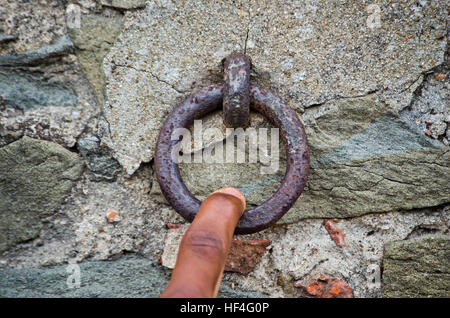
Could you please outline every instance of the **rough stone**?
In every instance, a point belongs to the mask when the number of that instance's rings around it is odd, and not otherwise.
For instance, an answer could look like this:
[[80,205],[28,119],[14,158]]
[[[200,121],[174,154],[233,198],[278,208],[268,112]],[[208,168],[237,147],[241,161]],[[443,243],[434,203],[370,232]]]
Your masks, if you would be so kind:
[[85,130],[89,123],[89,119],[97,114],[94,108],[95,104],[85,102],[77,104],[75,107],[65,106],[50,106],[32,109],[25,111],[6,109],[6,111],[0,113],[0,145],[9,143],[16,140],[25,135],[33,138],[51,141],[59,144],[68,148],[73,147],[76,143],[76,138]]
[[[319,167],[310,176],[309,191],[304,193],[296,204],[298,208],[286,215],[285,222],[292,222],[303,217],[349,217],[374,212],[384,212],[402,209],[406,210],[440,205],[449,202],[448,173],[449,151],[445,149],[437,149],[412,152],[396,156],[390,156],[354,161],[342,164]],[[334,179],[338,175],[344,178]]]
[[[8,297],[33,298],[38,297],[77,298],[81,297],[96,298],[136,298],[158,297],[166,287],[171,275],[159,265],[142,257],[130,256],[114,261],[90,261],[79,263],[73,263],[79,266],[80,280],[80,288],[70,288],[67,283],[73,273],[72,264],[68,264],[47,268],[0,269],[0,297]],[[219,297],[234,297],[238,298],[251,297],[264,297],[263,294],[238,289],[234,290],[224,284],[219,290]]]
[[69,37],[66,35],[54,42],[56,43],[43,45],[41,48],[34,50],[27,51],[23,53],[19,53],[5,54],[0,55],[0,66],[13,66],[36,65],[42,63],[47,60],[51,58],[57,57],[73,53],[74,49],[73,43]]
[[0,23],[3,31],[8,34],[13,34],[17,36],[17,40],[6,43],[2,48],[2,53],[22,53],[32,50],[37,50],[45,45],[52,43],[63,36],[65,32],[66,18],[64,4],[61,2],[55,2],[51,5],[42,1],[2,1],[0,13]]
[[[225,264],[225,271],[231,272],[235,272],[246,275],[252,271],[259,262],[270,246],[271,242],[267,240],[248,240],[250,241],[233,239],[231,245]],[[162,265],[168,268],[172,269],[175,267],[179,246],[184,234],[188,228],[190,224],[178,225],[169,224],[169,229],[164,240],[164,249],[161,258]]]
[[[122,174],[118,175],[115,182],[106,181],[96,182],[89,176],[89,172],[86,168],[81,178],[74,186],[71,194],[57,212],[44,225],[39,236],[43,244],[37,245],[32,241],[24,243],[18,247],[7,250],[0,261],[0,267],[46,267],[66,263],[71,260],[81,262],[87,259],[94,260],[116,259],[127,253],[136,253],[156,262],[160,259],[164,243],[163,238],[167,230],[165,224],[170,223],[180,223],[181,219],[170,209],[164,206],[159,206],[149,199],[148,194],[150,190],[152,169],[148,164],[142,167],[130,178],[125,178]],[[108,210],[113,210],[120,213],[120,222],[109,223],[105,216]]]
[[50,5],[41,3],[15,2],[7,2],[0,12],[0,20],[4,21],[5,32],[17,35],[18,39],[2,45],[2,54],[0,58],[2,62],[1,72],[0,131],[0,144],[6,144],[24,135],[31,137],[55,142],[69,148],[74,146],[78,137],[85,131],[96,125],[96,118],[100,112],[94,94],[83,74],[74,52],[74,45],[67,32],[65,10],[65,4],[56,1]]
[[144,10],[126,13],[125,29],[103,63],[108,81],[106,92],[109,101],[105,108],[105,117],[110,126],[104,141],[113,149],[118,160],[131,175],[141,163],[152,160],[158,132],[167,113],[187,94],[199,88],[221,81],[221,60],[229,53],[235,50],[245,51],[251,57],[254,68],[253,80],[276,91],[295,109],[301,111],[305,108],[316,108],[326,102],[344,98],[363,96],[372,93],[384,101],[387,109],[398,111],[409,105],[416,87],[420,85],[424,73],[443,63],[446,44],[445,35],[445,8],[442,1],[418,3],[414,1],[395,1],[378,5],[382,16],[380,26],[372,27],[368,4],[360,1],[332,1],[322,8],[317,0],[270,4],[249,2],[221,3],[202,1],[186,7],[181,1],[157,3],[151,1]]
[[27,137],[23,138],[0,149],[0,250],[2,251],[18,243],[32,239],[38,236],[42,226],[41,222],[45,218],[52,215],[61,204],[69,193],[73,183],[79,176],[81,172],[81,164],[77,155],[51,142],[35,140]]
[[68,29],[75,47],[76,54],[85,74],[95,91],[100,104],[103,105],[104,99],[105,75],[103,69],[103,60],[110,48],[113,44],[117,36],[123,27],[123,16],[116,14],[110,16],[96,15],[82,15],[80,25],[80,27]]
[[52,141],[69,148],[74,146],[78,137],[84,132],[91,129],[96,129],[96,121],[100,111],[94,93],[85,78],[74,51],[74,44],[67,33],[65,3],[57,2],[48,5],[41,3],[9,2],[2,6],[0,13],[0,20],[4,21],[5,31],[18,35],[18,40],[2,44],[1,64],[9,66],[2,66],[0,72],[0,145],[6,144],[24,135],[34,138]]
[[3,43],[16,40],[17,38],[17,36],[13,35],[9,35],[2,32],[0,32],[0,43]]
[[77,102],[77,97],[74,91],[70,88],[61,83],[53,83],[48,81],[42,74],[36,73],[31,73],[0,68],[0,97],[3,99],[5,107],[10,107],[22,110],[50,106],[76,106]]
[[426,235],[407,240],[388,243],[384,248],[383,265],[383,293],[384,297],[411,297],[415,298],[420,297],[442,297],[446,298],[450,297],[450,272],[449,268],[450,258],[450,236],[438,235]]
[[108,149],[104,146],[100,146],[100,139],[95,136],[87,136],[87,137],[78,139],[77,144],[78,149],[83,157],[87,160],[89,171],[90,169],[90,177],[95,181],[114,181],[121,170],[121,168],[117,161],[112,157]]
[[326,7],[316,0],[282,3],[261,4],[248,8],[252,18],[248,27],[247,52],[251,57],[259,72],[269,72],[271,85],[291,100],[294,108],[309,107],[335,98],[362,95],[388,87],[382,94],[393,109],[402,106],[396,100],[400,92],[415,82],[422,72],[443,62],[446,41],[436,37],[445,34],[445,10],[442,2],[425,2],[403,1],[381,2],[376,4],[379,10],[380,24],[373,23],[376,12],[369,3],[358,1],[336,1],[328,2]]
[[110,6],[116,8],[125,10],[134,9],[140,9],[145,7],[146,0],[101,0],[101,4],[105,6]]
[[406,118],[411,122],[417,125],[419,129],[432,138],[437,139],[441,141],[448,146],[450,141],[449,136],[450,136],[448,124],[450,121],[450,107],[447,106],[450,104],[450,79],[446,76],[441,76],[449,74],[448,57],[447,62],[443,67],[437,68],[435,72],[427,75],[418,93],[416,98],[411,105],[403,110],[400,115],[401,118]]

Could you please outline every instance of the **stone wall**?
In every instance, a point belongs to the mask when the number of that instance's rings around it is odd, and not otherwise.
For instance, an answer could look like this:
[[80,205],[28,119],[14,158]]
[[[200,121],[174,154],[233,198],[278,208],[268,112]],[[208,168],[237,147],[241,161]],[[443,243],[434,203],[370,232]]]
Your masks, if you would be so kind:
[[[275,226],[254,235],[237,236],[220,295],[232,297],[450,297],[449,223],[450,219],[450,175],[448,5],[443,1],[228,1],[69,0],[0,1],[0,297],[157,296],[166,285],[176,248],[186,223],[165,201],[154,175],[153,158],[159,129],[172,108],[194,91],[222,81],[222,59],[233,51],[244,51],[252,60],[251,80],[278,93],[295,110],[305,125],[312,162],[307,187],[295,205]],[[260,175],[261,164],[179,164],[182,177],[189,190],[201,199],[219,187],[235,186],[245,194],[249,207],[261,204],[275,192],[283,177],[286,163],[282,152],[279,172],[271,175]],[[66,268],[79,263],[81,288],[68,288]],[[220,111],[206,116],[202,126],[225,133]],[[251,112],[251,127],[273,127],[262,115]],[[216,134],[210,142],[222,142],[223,134]],[[253,267],[240,268],[243,258]]]

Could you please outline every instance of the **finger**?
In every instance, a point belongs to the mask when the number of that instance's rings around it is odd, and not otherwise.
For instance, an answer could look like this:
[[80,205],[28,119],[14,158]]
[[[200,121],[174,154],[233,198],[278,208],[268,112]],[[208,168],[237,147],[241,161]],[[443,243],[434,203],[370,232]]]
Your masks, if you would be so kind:
[[168,286],[160,297],[216,297],[220,283],[226,259],[236,225],[245,208],[245,202],[241,193],[226,190],[225,194],[221,191],[213,193],[203,201],[194,220],[185,234],[180,244],[177,261]]
[[[226,187],[215,191],[212,193],[221,193],[231,195],[237,197],[241,202],[242,206],[241,207],[241,212],[242,210],[241,217],[246,207],[246,201],[244,195],[238,190],[234,188],[230,187]],[[220,275],[220,276],[215,287],[214,295],[217,295],[219,289],[223,274],[223,268]]]

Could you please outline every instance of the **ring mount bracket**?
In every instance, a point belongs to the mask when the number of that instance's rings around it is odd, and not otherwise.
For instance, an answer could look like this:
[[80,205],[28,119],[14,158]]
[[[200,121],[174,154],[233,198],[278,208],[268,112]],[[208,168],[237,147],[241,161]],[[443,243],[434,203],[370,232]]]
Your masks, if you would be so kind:
[[249,116],[250,93],[249,89],[250,73],[250,61],[243,53],[231,53],[226,59],[224,65],[224,78],[223,101],[223,114],[225,126],[232,128],[244,127],[248,126]]

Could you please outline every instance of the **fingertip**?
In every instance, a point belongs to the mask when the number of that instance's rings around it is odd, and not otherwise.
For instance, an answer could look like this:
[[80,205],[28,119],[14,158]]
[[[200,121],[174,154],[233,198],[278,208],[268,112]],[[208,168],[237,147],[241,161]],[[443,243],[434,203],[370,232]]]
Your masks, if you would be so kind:
[[231,195],[238,198],[242,203],[243,205],[243,210],[245,210],[246,206],[246,201],[245,197],[242,193],[242,192],[235,188],[231,187],[226,187],[215,191],[212,193],[222,193]]

